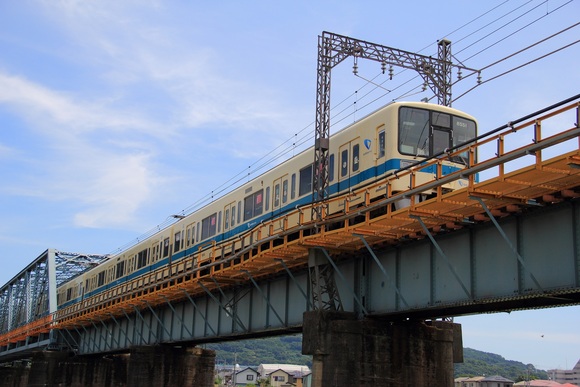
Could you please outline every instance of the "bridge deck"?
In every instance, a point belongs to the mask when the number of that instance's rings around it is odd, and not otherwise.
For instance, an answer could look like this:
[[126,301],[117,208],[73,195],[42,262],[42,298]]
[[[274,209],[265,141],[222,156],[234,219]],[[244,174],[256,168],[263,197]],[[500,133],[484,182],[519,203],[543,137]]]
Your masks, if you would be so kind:
[[[500,217],[519,212],[527,206],[557,201],[580,196],[580,153],[579,149],[546,160],[542,160],[542,150],[570,140],[578,141],[580,130],[577,126],[542,139],[540,122],[556,114],[552,113],[497,134],[445,156],[411,168],[365,187],[347,196],[336,197],[315,205],[335,208],[338,202],[344,203],[343,210],[327,216],[323,222],[315,223],[309,219],[313,206],[306,206],[248,232],[248,240],[257,241],[228,256],[221,256],[219,246],[212,246],[211,259],[195,263],[196,255],[187,257],[170,268],[164,268],[106,291],[79,304],[58,311],[54,315],[0,335],[0,346],[54,329],[70,329],[162,304],[245,283],[251,280],[276,275],[287,269],[294,270],[308,265],[308,250],[312,247],[325,247],[331,255],[363,249],[365,241],[371,245],[397,244],[404,240],[425,238],[424,223],[431,233],[450,232],[472,222],[483,222],[491,220],[481,202],[496,216]],[[471,167],[449,175],[440,174],[431,182],[415,184],[414,174],[423,167],[434,165],[441,172],[442,160],[466,151],[470,153]],[[517,149],[504,151],[505,140],[531,127],[536,140]],[[474,156],[483,146],[496,143],[499,152],[495,155],[475,164]],[[410,179],[409,191],[395,194],[390,192],[389,179]],[[505,163],[515,160],[528,161],[533,157],[533,162],[506,174]],[[467,181],[467,187],[446,193],[442,185],[457,180]],[[497,177],[477,183],[476,174],[496,168],[498,172]],[[436,197],[417,203],[418,193],[435,190]],[[410,206],[395,211],[393,204],[402,199],[410,199]],[[385,190],[384,196],[371,202],[369,192]],[[556,112],[558,114],[580,106],[578,102]],[[292,225],[288,219],[300,219]]]

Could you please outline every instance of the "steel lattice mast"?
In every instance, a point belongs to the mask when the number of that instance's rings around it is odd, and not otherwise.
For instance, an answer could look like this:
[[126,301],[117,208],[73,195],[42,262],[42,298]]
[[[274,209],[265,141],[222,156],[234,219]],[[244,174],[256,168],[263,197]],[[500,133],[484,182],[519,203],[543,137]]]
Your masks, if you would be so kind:
[[[330,127],[330,105],[331,69],[336,66],[350,56],[380,62],[383,70],[389,65],[414,70],[422,77],[425,83],[435,94],[440,105],[451,106],[451,71],[453,67],[475,72],[475,70],[459,65],[454,65],[451,60],[450,40],[439,40],[438,58],[418,54],[327,32],[323,32],[318,41],[317,86],[315,132],[315,151],[313,169],[313,202],[322,201],[328,197],[328,188],[329,178],[328,167]],[[315,206],[312,215],[312,220],[320,220],[324,218],[325,206]]]

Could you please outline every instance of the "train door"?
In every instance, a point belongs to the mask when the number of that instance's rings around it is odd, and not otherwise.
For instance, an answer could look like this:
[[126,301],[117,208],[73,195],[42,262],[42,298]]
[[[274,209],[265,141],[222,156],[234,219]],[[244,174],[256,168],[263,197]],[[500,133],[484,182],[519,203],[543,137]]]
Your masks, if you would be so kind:
[[282,186],[284,177],[281,177],[274,180],[272,192],[272,211],[274,215],[278,214],[279,213],[282,206],[282,191],[283,187]]
[[360,149],[358,138],[340,146],[339,151],[339,160],[338,177],[339,191],[347,190],[358,183],[360,168]]
[[233,230],[235,226],[236,222],[235,223],[236,216],[235,218],[236,210],[236,202],[232,202],[224,207],[224,221],[223,219],[225,238],[229,237],[231,234],[231,230]]
[[383,175],[386,171],[386,165],[385,163],[387,159],[386,154],[386,133],[385,126],[384,124],[376,128],[376,167],[377,165],[376,175]]

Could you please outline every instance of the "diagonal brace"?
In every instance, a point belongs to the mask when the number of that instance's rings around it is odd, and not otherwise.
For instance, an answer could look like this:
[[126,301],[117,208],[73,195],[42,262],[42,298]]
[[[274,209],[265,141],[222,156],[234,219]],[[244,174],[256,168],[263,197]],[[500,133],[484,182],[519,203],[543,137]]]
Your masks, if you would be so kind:
[[244,270],[240,270],[243,272],[248,276],[253,284],[269,307],[278,319],[282,325],[282,327],[286,325],[270,302],[269,298],[267,298],[264,294],[262,290],[251,275],[250,271]]
[[402,301],[407,308],[409,308],[409,306],[402,294],[400,290],[396,285],[393,280],[392,280],[374,252],[371,247],[366,240],[363,235],[355,234],[354,235],[359,237],[363,242],[365,246],[373,258],[375,262],[379,267],[383,274],[394,289],[397,295]]
[[457,273],[454,267],[433,236],[421,218],[421,217],[414,215],[410,215],[410,217],[417,220],[420,224],[434,246],[437,251],[445,261],[451,272],[462,288],[465,293],[468,297],[470,301],[473,301],[473,297]]
[[351,293],[352,293],[353,297],[365,315],[369,314],[368,313],[368,312],[359,298],[354,291],[350,286],[346,280],[344,276],[338,268],[326,250],[326,249],[319,247],[314,247],[317,249],[321,250],[324,254],[332,266],[334,270],[339,276],[348,288]]
[[542,287],[536,278],[533,274],[527,267],[522,257],[519,253],[517,249],[511,242],[487,206],[483,200],[484,199],[474,196],[470,196],[471,199],[478,201],[502,237],[506,242],[516,256],[518,261],[524,269],[530,276],[532,280],[539,290],[543,293],[544,291]]

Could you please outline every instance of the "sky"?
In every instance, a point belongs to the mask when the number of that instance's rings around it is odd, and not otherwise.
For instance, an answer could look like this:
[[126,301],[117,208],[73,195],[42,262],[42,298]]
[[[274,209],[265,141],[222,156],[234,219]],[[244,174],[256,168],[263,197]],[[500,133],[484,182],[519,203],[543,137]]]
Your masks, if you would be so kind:
[[[482,133],[579,93],[580,44],[573,44],[579,37],[580,0],[415,1],[410,8],[406,2],[366,1],[222,1],[218,2],[133,0],[117,1],[32,0],[14,1],[0,0],[0,283],[6,283],[46,249],[99,254],[114,253],[143,234],[172,220],[171,214],[186,213],[228,189],[233,182],[244,182],[313,143],[316,89],[317,40],[323,30],[424,55],[437,55],[437,40],[450,39],[454,60],[471,69],[484,69],[479,87],[474,76],[465,77],[453,86],[453,106],[476,116]],[[573,367],[580,357],[580,306],[455,318],[462,325],[464,346],[493,353],[543,369]],[[412,71],[395,68],[392,81],[375,62],[359,62],[358,75],[353,74],[351,59],[332,70],[331,133],[390,101],[432,99],[431,90],[422,91],[422,82]]]

